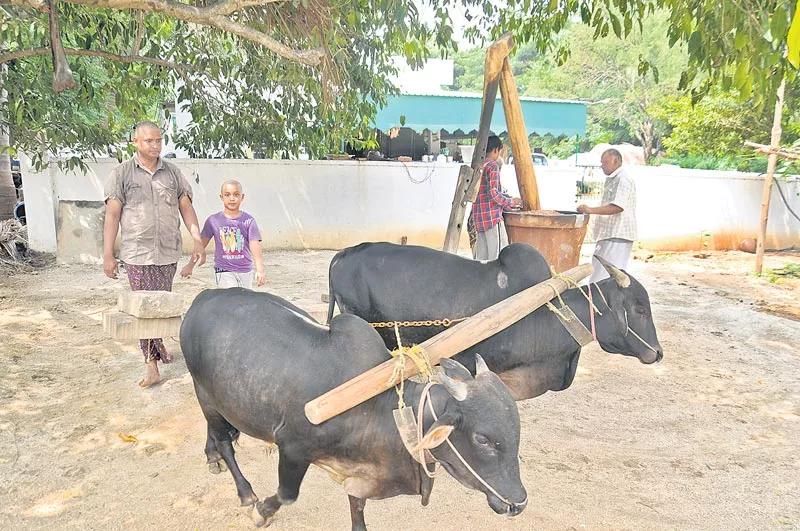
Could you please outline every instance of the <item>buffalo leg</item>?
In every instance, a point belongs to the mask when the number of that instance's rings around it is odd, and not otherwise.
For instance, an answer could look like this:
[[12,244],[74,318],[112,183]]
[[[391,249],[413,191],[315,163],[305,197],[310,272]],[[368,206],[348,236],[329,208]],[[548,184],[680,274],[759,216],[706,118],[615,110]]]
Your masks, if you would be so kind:
[[[240,470],[234,456],[235,453],[232,444],[237,437],[239,432],[226,420],[219,413],[202,408],[208,423],[208,437],[214,444],[218,452],[224,460],[233,477],[237,489],[237,493],[242,506],[249,506],[255,504],[258,500],[249,482],[245,479]],[[210,449],[207,441],[206,450]]]
[[214,441],[211,435],[210,425],[208,429],[207,439],[205,447],[205,453],[207,457],[207,462],[210,472],[214,474],[218,474],[227,470],[227,468],[221,454],[220,454]]
[[267,525],[274,514],[279,510],[282,505],[288,505],[294,502],[297,498],[299,494],[299,489],[309,466],[308,461],[298,460],[293,460],[287,457],[285,453],[281,451],[279,454],[279,464],[278,468],[279,480],[279,484],[277,493],[256,504],[256,507],[261,519],[256,521],[257,526]]
[[[207,463],[211,473],[216,474],[227,471],[226,465],[211,434],[210,424],[208,428],[207,439],[205,449],[205,453],[207,457]],[[236,429],[232,427],[231,436],[231,441],[234,442],[238,439],[240,432]]]
[[352,531],[366,531],[366,527],[364,517],[364,510],[366,502],[366,499],[358,498],[348,495],[349,501],[352,526]]

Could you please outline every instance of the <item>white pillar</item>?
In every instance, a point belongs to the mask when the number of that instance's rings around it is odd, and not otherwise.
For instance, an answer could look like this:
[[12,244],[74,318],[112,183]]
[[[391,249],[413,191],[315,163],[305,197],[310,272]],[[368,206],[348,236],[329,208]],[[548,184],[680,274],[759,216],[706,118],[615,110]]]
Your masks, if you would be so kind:
[[55,193],[54,180],[57,169],[56,165],[52,164],[45,170],[38,172],[31,167],[31,161],[27,156],[19,154],[23,183],[29,247],[35,251],[51,253],[56,253],[57,249],[56,226],[56,219],[55,215],[57,198]]

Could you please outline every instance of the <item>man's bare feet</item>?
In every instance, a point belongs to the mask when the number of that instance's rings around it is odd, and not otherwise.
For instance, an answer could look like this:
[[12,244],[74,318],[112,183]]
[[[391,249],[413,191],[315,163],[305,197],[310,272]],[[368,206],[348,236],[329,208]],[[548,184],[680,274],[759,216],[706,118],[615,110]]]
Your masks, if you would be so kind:
[[139,386],[145,388],[158,383],[162,380],[158,369],[157,360],[154,359],[146,363],[146,374],[144,378],[139,381]]

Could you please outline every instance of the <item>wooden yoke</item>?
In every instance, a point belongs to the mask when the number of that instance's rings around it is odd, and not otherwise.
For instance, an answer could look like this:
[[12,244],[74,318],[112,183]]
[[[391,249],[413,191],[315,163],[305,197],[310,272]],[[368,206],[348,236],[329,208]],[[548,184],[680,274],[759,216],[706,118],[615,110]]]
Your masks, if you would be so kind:
[[[441,358],[449,358],[510,326],[538,308],[571,286],[561,278],[551,278],[514,295],[486,309],[420,344],[428,356],[432,365],[438,364]],[[305,412],[309,421],[314,424],[319,424],[358,405],[392,387],[397,382],[390,382],[396,362],[393,358],[365,372],[305,404]],[[578,283],[592,272],[592,264],[582,264],[563,273]],[[403,375],[404,380],[418,373],[417,364],[407,363]]]
[[474,201],[478,192],[486,153],[486,149],[493,111],[496,101],[498,85],[504,62],[514,45],[513,39],[510,34],[506,34],[491,45],[487,50],[484,69],[484,85],[482,107],[479,124],[477,142],[470,166],[462,165],[460,170],[443,247],[443,251],[453,253],[457,251],[467,204]]
[[528,211],[541,209],[536,178],[532,159],[530,146],[522,113],[517,87],[507,57],[502,62],[502,69],[499,82],[502,100],[514,161],[514,165],[521,198],[523,202],[523,209]]

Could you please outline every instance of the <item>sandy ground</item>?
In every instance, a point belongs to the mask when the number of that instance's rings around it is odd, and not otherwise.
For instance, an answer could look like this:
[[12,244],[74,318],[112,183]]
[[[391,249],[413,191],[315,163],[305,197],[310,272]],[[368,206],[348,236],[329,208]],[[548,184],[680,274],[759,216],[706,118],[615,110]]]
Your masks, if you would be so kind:
[[[437,480],[429,507],[421,507],[416,496],[367,503],[366,518],[371,530],[534,530],[665,529],[702,530],[800,529],[800,322],[785,316],[798,315],[798,283],[773,284],[749,274],[754,257],[740,253],[714,253],[707,259],[694,259],[690,253],[667,255],[638,251],[630,271],[648,287],[665,359],[657,366],[644,366],[633,359],[606,354],[595,345],[585,348],[571,389],[519,403],[522,421],[522,470],[530,501],[527,511],[513,520],[494,515],[480,493],[465,489],[443,473]],[[164,369],[165,383],[145,391],[135,385],[144,369],[136,343],[105,339],[100,322],[101,311],[113,306],[124,283],[104,278],[100,267],[62,266],[0,279],[0,529],[140,529],[144,530],[247,529],[253,525],[239,508],[231,475],[210,475],[203,461],[204,424],[177,341],[167,340],[176,360]],[[296,504],[279,511],[273,530],[350,529],[346,494],[325,473],[312,467]],[[316,304],[327,289],[327,265],[334,252],[275,252],[267,255],[268,289],[302,306]],[[242,469],[262,498],[275,492],[277,456],[266,454],[263,443],[244,437],[237,455]],[[197,280],[177,280],[175,291],[193,295],[206,285]],[[776,268],[797,257],[769,256],[766,267]],[[200,278],[212,279],[208,266]],[[136,437],[136,442],[126,442],[120,435]]]

